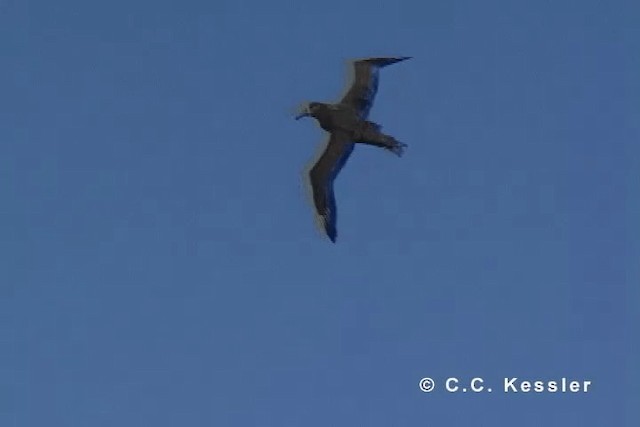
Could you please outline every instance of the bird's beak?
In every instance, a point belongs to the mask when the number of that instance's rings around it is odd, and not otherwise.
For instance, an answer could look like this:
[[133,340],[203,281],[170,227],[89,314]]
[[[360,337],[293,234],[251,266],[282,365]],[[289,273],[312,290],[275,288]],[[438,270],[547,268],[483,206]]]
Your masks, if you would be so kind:
[[310,112],[308,107],[303,107],[299,113],[295,116],[295,120],[298,120],[304,117],[306,117],[310,116]]

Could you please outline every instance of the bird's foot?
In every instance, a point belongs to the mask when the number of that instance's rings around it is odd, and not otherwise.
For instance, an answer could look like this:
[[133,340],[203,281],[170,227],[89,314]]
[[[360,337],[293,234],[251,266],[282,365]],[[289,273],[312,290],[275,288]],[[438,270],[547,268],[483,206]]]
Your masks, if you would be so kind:
[[404,150],[407,146],[407,144],[401,143],[396,141],[394,145],[390,147],[388,149],[399,157],[403,156]]

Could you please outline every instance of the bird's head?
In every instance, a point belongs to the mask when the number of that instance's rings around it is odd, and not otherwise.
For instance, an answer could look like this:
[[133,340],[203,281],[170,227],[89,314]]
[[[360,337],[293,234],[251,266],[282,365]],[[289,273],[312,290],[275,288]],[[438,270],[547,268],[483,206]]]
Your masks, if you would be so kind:
[[321,103],[314,102],[310,102],[303,105],[299,112],[295,117],[296,120],[299,120],[300,118],[307,117],[315,117],[316,114],[318,110],[322,107]]

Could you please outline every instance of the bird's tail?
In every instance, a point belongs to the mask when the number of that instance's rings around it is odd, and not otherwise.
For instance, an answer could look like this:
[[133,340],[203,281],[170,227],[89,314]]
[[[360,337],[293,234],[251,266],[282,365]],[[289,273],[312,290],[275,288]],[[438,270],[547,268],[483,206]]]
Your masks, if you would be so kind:
[[373,130],[377,132],[379,132],[382,130],[383,126],[377,123],[370,121],[366,121],[366,123],[368,128],[367,130],[369,131]]

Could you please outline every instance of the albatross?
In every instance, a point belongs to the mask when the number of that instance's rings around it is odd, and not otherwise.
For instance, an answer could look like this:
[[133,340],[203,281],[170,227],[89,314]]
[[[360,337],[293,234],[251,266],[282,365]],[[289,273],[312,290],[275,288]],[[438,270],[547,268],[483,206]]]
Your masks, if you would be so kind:
[[378,88],[379,70],[386,66],[406,60],[412,57],[390,57],[386,58],[370,58],[353,61],[355,76],[353,82],[341,100],[335,104],[312,102],[305,104],[295,118],[310,117],[315,118],[322,129],[330,134],[326,148],[310,171],[309,175],[316,212],[320,216],[325,231],[330,240],[335,243],[337,236],[337,214],[333,186],[333,182],[352,152],[355,143],[362,143],[383,148],[399,156],[403,154],[406,145],[381,132],[382,126],[367,120],[371,108]]

